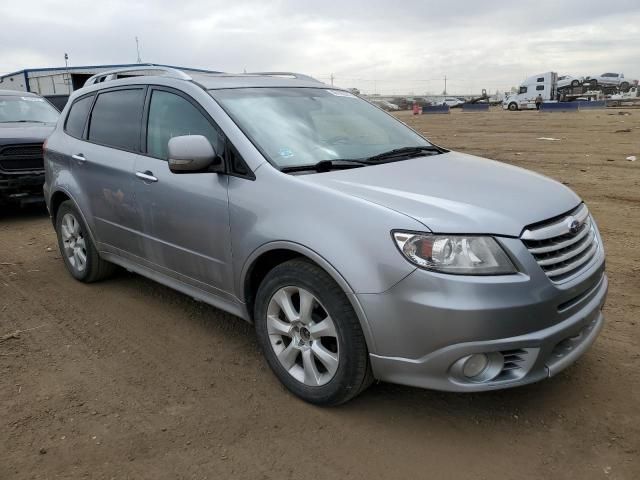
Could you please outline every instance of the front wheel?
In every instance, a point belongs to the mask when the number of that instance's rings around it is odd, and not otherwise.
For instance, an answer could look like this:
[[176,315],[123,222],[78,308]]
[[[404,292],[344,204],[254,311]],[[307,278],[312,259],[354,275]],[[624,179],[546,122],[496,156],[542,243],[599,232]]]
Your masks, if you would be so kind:
[[282,383],[293,393],[307,402],[320,405],[338,405],[351,399],[368,387],[372,380],[366,344],[358,319],[346,295],[327,273],[309,261],[298,259],[283,263],[269,272],[259,287],[255,305],[254,318],[257,337],[270,367]]
[[620,87],[621,91],[626,92],[629,90],[630,85],[629,83],[625,81],[620,84]]
[[518,107],[516,103],[515,102],[511,102],[510,104],[509,102],[508,109],[510,111],[517,111],[518,109]]
[[580,84],[579,80],[574,80],[571,82],[571,86],[574,87],[574,88],[579,86]]

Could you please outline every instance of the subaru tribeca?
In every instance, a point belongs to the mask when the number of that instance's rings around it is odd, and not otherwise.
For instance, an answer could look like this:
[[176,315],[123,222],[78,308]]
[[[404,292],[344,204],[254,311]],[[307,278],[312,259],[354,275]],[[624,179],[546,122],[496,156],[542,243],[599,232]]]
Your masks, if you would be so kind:
[[220,74],[192,77],[174,69],[141,67],[140,71],[107,72],[88,80],[86,86],[73,94],[45,147],[46,169],[45,195],[67,271],[79,281],[92,282],[105,278],[119,265],[252,322],[269,367],[289,390],[310,403],[333,405],[348,401],[366,388],[374,379],[432,389],[467,392],[513,387],[551,377],[572,363],[590,347],[604,324],[601,312],[607,290],[602,240],[587,206],[568,188],[546,177],[522,169],[438,147],[390,115],[355,95],[299,74]]

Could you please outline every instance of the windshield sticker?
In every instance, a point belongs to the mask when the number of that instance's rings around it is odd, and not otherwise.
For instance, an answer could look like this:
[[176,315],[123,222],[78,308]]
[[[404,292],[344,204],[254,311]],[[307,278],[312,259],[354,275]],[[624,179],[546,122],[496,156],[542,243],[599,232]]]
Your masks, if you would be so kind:
[[345,91],[335,90],[325,90],[335,96],[344,97],[356,98],[356,96],[350,93]]
[[281,148],[279,151],[279,153],[280,157],[285,158],[292,158],[294,155],[290,148]]
[[41,98],[35,97],[20,97],[21,99],[25,101],[38,102],[43,102],[45,101]]

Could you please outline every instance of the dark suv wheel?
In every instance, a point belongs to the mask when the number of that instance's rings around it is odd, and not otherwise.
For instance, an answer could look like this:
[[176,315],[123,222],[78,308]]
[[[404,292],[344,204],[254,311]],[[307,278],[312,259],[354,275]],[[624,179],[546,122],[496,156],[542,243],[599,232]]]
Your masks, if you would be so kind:
[[346,295],[327,273],[311,262],[299,258],[281,264],[269,272],[259,287],[256,300],[254,316],[257,337],[270,367],[283,384],[293,393],[308,402],[321,405],[335,405],[348,401],[369,386],[372,380],[366,344],[359,322]]
[[65,264],[72,276],[80,281],[88,283],[104,279],[113,273],[116,267],[112,264],[101,259],[93,243],[83,220],[73,202],[67,200],[61,204],[56,215],[56,230],[59,248]]

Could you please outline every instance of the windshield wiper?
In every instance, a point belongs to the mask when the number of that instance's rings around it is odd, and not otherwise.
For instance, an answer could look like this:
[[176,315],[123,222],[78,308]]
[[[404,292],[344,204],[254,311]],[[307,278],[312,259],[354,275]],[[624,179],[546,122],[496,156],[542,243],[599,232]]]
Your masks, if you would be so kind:
[[443,153],[444,150],[432,145],[425,146],[420,146],[404,147],[395,149],[385,152],[366,158],[366,162],[374,162],[379,163],[379,161],[406,158],[410,158],[415,156],[419,156],[424,153]]
[[327,172],[333,170],[355,168],[364,166],[369,164],[369,161],[354,159],[335,159],[331,160],[323,160],[316,163],[316,164],[307,165],[285,166],[279,170],[286,173],[290,172],[309,171],[315,171],[319,173]]
[[0,121],[0,123],[47,123],[47,122],[36,120],[11,120],[7,121]]

